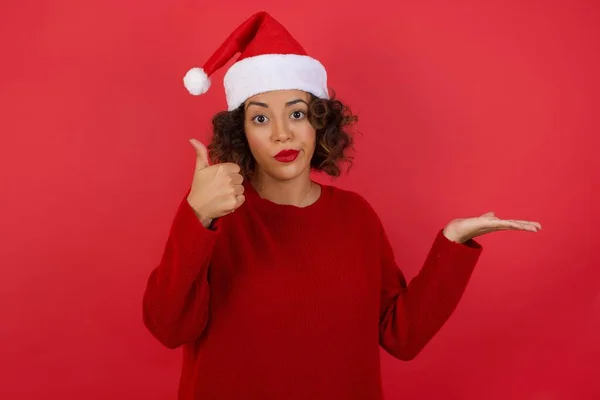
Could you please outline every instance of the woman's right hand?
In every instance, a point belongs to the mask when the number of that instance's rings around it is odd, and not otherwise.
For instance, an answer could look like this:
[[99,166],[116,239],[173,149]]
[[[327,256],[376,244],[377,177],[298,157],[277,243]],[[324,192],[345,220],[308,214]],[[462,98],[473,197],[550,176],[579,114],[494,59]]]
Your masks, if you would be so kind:
[[206,148],[202,143],[195,139],[189,139],[196,152],[197,157],[195,171],[190,192],[187,197],[187,201],[194,210],[203,225],[208,228],[213,219],[229,214],[241,206],[245,200],[243,182],[243,178],[240,173],[240,168],[237,164],[231,163],[222,163],[213,165],[209,165],[208,152]]

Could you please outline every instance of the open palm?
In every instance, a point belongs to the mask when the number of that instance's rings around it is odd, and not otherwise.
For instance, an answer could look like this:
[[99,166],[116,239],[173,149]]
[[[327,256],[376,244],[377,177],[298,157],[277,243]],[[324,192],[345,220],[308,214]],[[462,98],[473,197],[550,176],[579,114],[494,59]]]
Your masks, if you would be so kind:
[[501,219],[495,216],[494,212],[489,212],[477,217],[465,218],[458,218],[451,221],[444,229],[444,235],[449,239],[461,243],[463,243],[478,236],[497,231],[506,230],[522,230],[534,232],[541,230],[541,225],[539,222],[513,219]]

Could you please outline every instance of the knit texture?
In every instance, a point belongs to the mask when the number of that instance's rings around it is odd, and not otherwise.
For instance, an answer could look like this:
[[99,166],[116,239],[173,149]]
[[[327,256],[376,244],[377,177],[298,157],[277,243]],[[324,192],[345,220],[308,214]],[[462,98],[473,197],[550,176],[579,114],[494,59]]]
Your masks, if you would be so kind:
[[380,374],[380,346],[399,360],[409,360],[415,357],[447,321],[461,298],[482,250],[481,245],[473,240],[461,244],[448,240],[439,229],[435,236],[420,272],[408,283],[395,261],[393,251],[380,219],[366,200],[355,192],[324,184],[318,201],[305,208],[277,204],[260,197],[250,183],[245,183],[246,202],[235,212],[215,221],[210,230],[201,225],[184,196],[176,212],[161,261],[150,274],[143,300],[143,320],[151,334],[168,348],[183,348],[183,360],[178,399],[256,400],[375,400],[383,398]]

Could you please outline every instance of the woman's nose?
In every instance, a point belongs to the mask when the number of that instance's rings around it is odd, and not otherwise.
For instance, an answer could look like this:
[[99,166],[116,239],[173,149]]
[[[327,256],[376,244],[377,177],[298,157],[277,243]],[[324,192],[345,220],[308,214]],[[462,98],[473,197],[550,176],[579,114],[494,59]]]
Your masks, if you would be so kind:
[[279,142],[284,142],[290,140],[291,137],[291,133],[287,126],[283,123],[279,123],[272,125],[274,126],[273,139]]

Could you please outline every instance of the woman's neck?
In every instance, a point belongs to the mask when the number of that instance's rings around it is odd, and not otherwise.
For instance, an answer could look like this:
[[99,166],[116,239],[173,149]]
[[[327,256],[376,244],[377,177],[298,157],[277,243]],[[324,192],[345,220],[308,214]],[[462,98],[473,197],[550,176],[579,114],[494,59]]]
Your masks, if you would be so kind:
[[288,205],[293,205],[299,207],[305,207],[315,202],[318,198],[320,193],[320,189],[319,185],[312,182],[309,173],[303,174],[291,180],[277,180],[266,174],[259,171],[253,178],[251,182],[259,196],[272,202],[277,204]]

